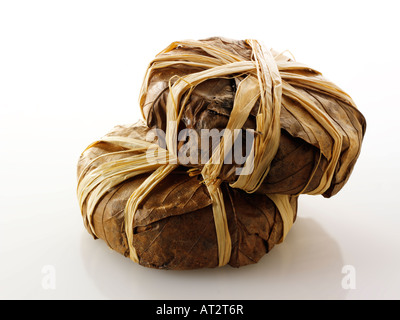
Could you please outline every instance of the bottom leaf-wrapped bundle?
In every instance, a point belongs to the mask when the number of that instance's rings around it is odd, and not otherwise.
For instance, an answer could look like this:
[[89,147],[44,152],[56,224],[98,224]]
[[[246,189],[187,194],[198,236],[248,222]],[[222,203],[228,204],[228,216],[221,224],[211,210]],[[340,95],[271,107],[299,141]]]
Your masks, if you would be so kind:
[[[134,217],[133,244],[139,258],[139,262],[142,266],[164,269],[191,269],[218,266],[218,258],[217,241],[211,199],[206,187],[197,176],[189,176],[187,167],[179,167],[160,182],[140,204]],[[278,243],[282,240],[283,230],[282,218],[273,201],[263,194],[249,194],[241,190],[232,188],[225,182],[221,187],[225,206],[232,246],[229,265],[236,267],[255,263]],[[150,174],[142,174],[129,179],[110,189],[96,204],[91,218],[87,216],[87,200],[83,205],[82,212],[87,230],[96,238],[101,238],[114,250],[129,257],[129,248],[125,228],[124,210],[129,197]],[[78,174],[81,180],[102,164],[131,155],[135,151],[129,152],[124,148],[109,142],[101,141],[86,150],[81,156],[78,166]],[[148,129],[144,124],[140,123],[132,126],[118,126],[108,136],[130,137],[142,139]],[[293,196],[291,204],[296,212],[297,198]]]

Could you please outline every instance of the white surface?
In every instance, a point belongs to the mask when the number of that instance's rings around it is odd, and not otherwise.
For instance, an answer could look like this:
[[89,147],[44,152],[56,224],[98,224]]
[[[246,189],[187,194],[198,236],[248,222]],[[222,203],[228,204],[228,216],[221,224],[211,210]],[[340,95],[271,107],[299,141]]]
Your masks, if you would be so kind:
[[[333,2],[317,1],[230,1],[180,1],[141,2],[135,1],[1,1],[0,6],[0,178],[0,299],[255,299],[400,299],[400,212],[398,200],[399,162],[399,55],[397,1],[337,1]],[[284,243],[276,247],[257,264],[237,269],[231,267],[181,272],[146,269],[112,251],[100,240],[94,241],[84,229],[75,195],[75,167],[80,152],[90,143],[104,134],[116,124],[131,123],[140,118],[137,99],[145,68],[152,57],[172,41],[189,38],[198,39],[216,35],[240,39],[255,38],[278,50],[289,49],[297,60],[316,68],[351,95],[367,119],[367,130],[361,155],[349,182],[338,195],[330,199],[306,196],[301,197],[297,221]],[[343,289],[344,265],[354,266],[356,289]],[[44,267],[50,265],[55,272],[55,290],[42,285],[49,275]]]

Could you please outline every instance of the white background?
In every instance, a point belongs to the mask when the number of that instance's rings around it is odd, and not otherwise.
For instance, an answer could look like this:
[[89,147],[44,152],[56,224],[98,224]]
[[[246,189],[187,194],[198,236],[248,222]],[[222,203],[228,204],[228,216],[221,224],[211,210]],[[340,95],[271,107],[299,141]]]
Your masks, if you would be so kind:
[[[398,1],[171,1],[81,1],[0,1],[0,299],[11,299],[400,299],[400,268],[399,141],[399,36]],[[367,130],[361,155],[349,182],[338,195],[330,199],[307,196],[301,197],[297,221],[284,243],[276,247],[257,264],[237,269],[229,267],[181,272],[153,270],[142,267],[112,251],[100,240],[94,241],[84,228],[76,198],[76,164],[81,151],[90,143],[107,133],[114,125],[134,122],[141,118],[138,106],[138,94],[147,64],[159,52],[174,40],[207,38],[211,36],[223,36],[237,39],[254,38],[277,50],[289,50],[297,60],[315,68],[350,94],[367,120]],[[354,266],[356,289],[342,288],[345,265]],[[55,290],[42,287],[46,265],[52,266],[56,273]]]

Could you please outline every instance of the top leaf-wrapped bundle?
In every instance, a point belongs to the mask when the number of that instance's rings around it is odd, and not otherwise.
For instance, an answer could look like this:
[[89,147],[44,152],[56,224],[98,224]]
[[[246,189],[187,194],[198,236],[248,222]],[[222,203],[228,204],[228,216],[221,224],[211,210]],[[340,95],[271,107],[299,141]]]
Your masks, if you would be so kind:
[[[239,266],[255,262],[277,243],[283,241],[296,217],[297,199],[300,194],[321,194],[328,198],[337,193],[348,180],[359,154],[366,126],[364,118],[348,95],[323,77],[321,73],[272,50],[267,50],[255,40],[236,41],[222,38],[212,38],[198,41],[189,40],[172,43],[150,63],[141,89],[140,106],[147,125],[128,127],[104,138],[88,147],[80,159],[78,194],[86,226],[93,235],[107,240],[110,246],[144,266],[181,269],[220,266],[227,264]],[[172,205],[168,190],[175,194],[177,203],[181,197],[199,205],[181,208],[183,204]],[[211,130],[220,132],[217,143],[201,140],[203,132]],[[240,139],[239,145],[242,162],[226,162]],[[211,213],[215,231],[208,227],[199,233]],[[157,129],[158,139],[145,139],[150,129]],[[189,197],[192,189],[202,190],[200,199]],[[188,148],[199,151],[186,157]],[[179,134],[188,129],[191,135]],[[190,239],[191,233],[196,234],[196,240]],[[159,200],[165,196],[168,205]],[[181,185],[189,184],[187,190],[182,189]],[[202,183],[201,189],[195,187],[198,182]]]
[[[280,129],[278,148],[269,171],[258,191],[265,193],[282,193],[287,194],[312,193],[327,173],[326,166],[331,162],[331,182],[326,184],[324,192],[319,188],[317,194],[322,193],[326,198],[336,194],[344,185],[348,179],[358,157],[366,127],[365,119],[349,96],[334,84],[324,78],[321,73],[305,65],[292,60],[283,55],[271,50],[270,54],[276,64],[280,85],[270,88],[266,95],[266,99],[273,99],[276,91],[281,90],[280,109],[276,127]],[[217,67],[231,64],[256,60],[254,47],[250,45],[250,41],[238,41],[222,38],[212,38],[204,40],[175,42],[163,51],[151,62],[142,88],[141,105],[143,115],[149,127],[155,127],[166,131],[167,121],[166,110],[170,89],[197,73]],[[257,72],[263,71],[269,73],[274,71],[260,67],[244,73],[240,68],[235,72],[203,79],[182,94],[181,101],[187,99],[182,111],[180,127],[193,128],[200,133],[201,129],[226,128],[241,82],[250,74],[257,79]],[[242,129],[256,129],[256,118],[259,114],[260,98],[249,113]],[[239,177],[229,176],[224,179],[232,182]]]

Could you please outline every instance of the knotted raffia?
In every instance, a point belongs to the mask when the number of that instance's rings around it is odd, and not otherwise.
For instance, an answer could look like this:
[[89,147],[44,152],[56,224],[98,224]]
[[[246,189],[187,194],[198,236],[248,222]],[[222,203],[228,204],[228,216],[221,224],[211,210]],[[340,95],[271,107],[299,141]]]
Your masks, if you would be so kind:
[[[329,196],[334,194],[345,184],[359,154],[366,125],[361,115],[351,116],[347,109],[357,109],[350,97],[335,85],[323,78],[319,72],[266,48],[256,40],[236,41],[218,38],[199,41],[192,40],[175,42],[159,53],[149,65],[140,94],[140,105],[144,117],[148,123],[151,116],[156,117],[148,107],[157,91],[166,93],[164,122],[166,131],[166,148],[162,148],[156,143],[119,136],[107,137],[90,145],[89,149],[101,143],[108,143],[125,149],[117,152],[130,156],[104,163],[87,173],[84,169],[79,178],[78,190],[79,204],[86,209],[85,220],[95,236],[92,216],[98,202],[109,190],[134,177],[146,173],[150,174],[130,196],[125,207],[125,230],[131,260],[138,262],[139,258],[133,245],[135,213],[141,203],[162,180],[179,166],[177,142],[179,127],[193,91],[201,84],[212,79],[235,79],[238,83],[225,132],[219,144],[214,150],[210,159],[200,169],[201,176],[211,198],[218,248],[219,267],[225,265],[230,261],[232,247],[221,184],[227,182],[222,173],[225,155],[231,151],[232,145],[229,134],[236,129],[242,129],[252,112],[256,109],[254,143],[240,175],[230,182],[230,187],[243,190],[248,193],[263,192],[273,201],[278,209],[283,221],[282,242],[292,226],[296,214],[293,199],[303,193]],[[295,193],[276,193],[263,186],[279,147],[282,129],[318,148],[321,155],[303,188]],[[164,89],[153,78],[157,75],[166,76],[167,82]],[[324,165],[317,184],[311,183],[323,159]],[[338,104],[332,107],[328,102],[324,105],[319,93]],[[283,112],[291,114],[287,121],[281,122]],[[341,120],[347,112],[347,120]],[[103,155],[92,160],[97,162]],[[185,71],[174,73],[178,69]]]

